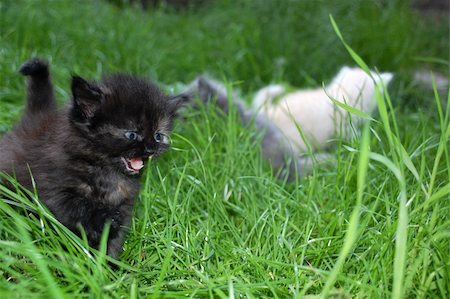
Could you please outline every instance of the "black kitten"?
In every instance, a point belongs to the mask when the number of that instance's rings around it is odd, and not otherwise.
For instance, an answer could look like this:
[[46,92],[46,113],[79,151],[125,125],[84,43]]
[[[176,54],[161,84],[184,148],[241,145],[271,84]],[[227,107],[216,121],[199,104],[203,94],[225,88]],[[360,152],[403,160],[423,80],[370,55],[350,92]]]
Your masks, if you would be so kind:
[[111,223],[107,250],[110,256],[117,257],[121,250],[124,236],[124,229],[130,222],[134,200],[139,190],[139,173],[148,159],[157,156],[169,148],[168,135],[170,131],[173,117],[178,107],[184,100],[183,96],[169,97],[165,95],[151,82],[124,74],[118,74],[107,77],[98,83],[86,81],[79,77],[72,77],[72,102],[59,110],[56,105],[47,62],[37,59],[26,62],[19,71],[27,77],[27,107],[20,122],[0,140],[0,170],[13,176],[24,186],[31,189],[32,185],[30,171],[36,183],[40,198],[55,215],[59,221],[78,234],[83,227],[91,246],[98,247],[105,223]]

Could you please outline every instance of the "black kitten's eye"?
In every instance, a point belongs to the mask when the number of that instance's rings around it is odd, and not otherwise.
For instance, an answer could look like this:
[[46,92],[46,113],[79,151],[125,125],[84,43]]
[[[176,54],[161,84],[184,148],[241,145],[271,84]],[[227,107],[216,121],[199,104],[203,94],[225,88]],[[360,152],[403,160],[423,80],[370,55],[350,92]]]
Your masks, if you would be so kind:
[[157,132],[154,134],[154,138],[157,143],[158,141],[158,143],[162,141],[162,134],[158,132]]
[[126,132],[125,135],[126,138],[133,141],[137,139],[138,136],[137,133],[130,131],[128,132]]

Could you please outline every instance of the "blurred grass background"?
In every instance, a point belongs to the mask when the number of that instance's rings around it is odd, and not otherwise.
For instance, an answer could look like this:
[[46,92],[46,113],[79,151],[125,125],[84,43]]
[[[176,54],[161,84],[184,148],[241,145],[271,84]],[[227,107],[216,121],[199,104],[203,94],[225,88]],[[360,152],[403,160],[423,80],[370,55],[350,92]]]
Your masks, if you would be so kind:
[[[87,77],[98,77],[104,72],[121,70],[144,75],[166,84],[177,82],[187,82],[200,73],[208,72],[217,77],[225,77],[241,83],[243,91],[252,91],[272,81],[284,81],[299,87],[318,85],[332,77],[342,65],[353,63],[340,44],[329,23],[329,13],[335,17],[348,42],[370,66],[378,68],[383,71],[394,71],[397,76],[411,76],[411,71],[420,66],[447,72],[448,65],[440,63],[423,63],[424,59],[428,61],[447,59],[449,51],[447,14],[443,13],[426,16],[411,9],[411,3],[405,0],[385,1],[378,0],[344,1],[203,1],[192,9],[186,8],[176,9],[172,6],[163,5],[159,8],[151,7],[143,11],[136,2],[129,5],[110,5],[127,1],[95,1],[33,0],[2,0],[1,5],[1,19],[2,45],[1,50],[2,102],[16,102],[21,99],[21,80],[16,71],[22,62],[32,56],[40,55],[52,61],[56,85],[63,100],[67,98],[68,75],[73,72],[81,73]],[[405,89],[409,90],[411,85],[406,83]],[[13,104],[8,110],[16,110]]]

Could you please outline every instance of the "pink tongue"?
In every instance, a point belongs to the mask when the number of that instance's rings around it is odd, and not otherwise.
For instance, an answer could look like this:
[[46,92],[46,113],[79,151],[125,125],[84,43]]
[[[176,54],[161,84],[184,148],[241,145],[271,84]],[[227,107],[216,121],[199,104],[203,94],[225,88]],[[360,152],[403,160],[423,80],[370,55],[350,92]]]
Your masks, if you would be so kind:
[[130,165],[134,170],[141,170],[139,169],[143,168],[144,164],[142,160],[143,159],[137,158],[131,158],[129,159]]

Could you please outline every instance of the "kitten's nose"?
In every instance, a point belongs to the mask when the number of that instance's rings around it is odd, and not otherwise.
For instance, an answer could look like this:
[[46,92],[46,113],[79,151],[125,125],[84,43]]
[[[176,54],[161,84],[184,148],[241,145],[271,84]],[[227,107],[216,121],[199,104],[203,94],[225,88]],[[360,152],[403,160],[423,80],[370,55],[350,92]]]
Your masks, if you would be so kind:
[[146,156],[151,156],[155,154],[155,151],[153,149],[145,148],[144,153]]

